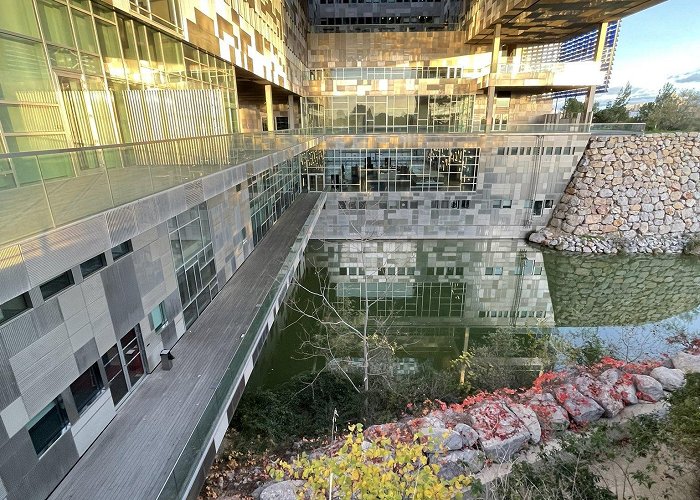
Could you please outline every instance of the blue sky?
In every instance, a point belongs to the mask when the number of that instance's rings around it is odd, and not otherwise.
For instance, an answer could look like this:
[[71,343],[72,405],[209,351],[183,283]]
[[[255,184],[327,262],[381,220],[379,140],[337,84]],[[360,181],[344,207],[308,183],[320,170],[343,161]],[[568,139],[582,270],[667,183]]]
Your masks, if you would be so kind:
[[619,41],[614,63],[610,91],[607,96],[599,96],[604,100],[614,98],[621,87],[629,81],[634,89],[632,102],[653,100],[661,86],[669,81],[679,88],[689,88],[700,89],[700,0],[668,0],[660,4],[623,19]]

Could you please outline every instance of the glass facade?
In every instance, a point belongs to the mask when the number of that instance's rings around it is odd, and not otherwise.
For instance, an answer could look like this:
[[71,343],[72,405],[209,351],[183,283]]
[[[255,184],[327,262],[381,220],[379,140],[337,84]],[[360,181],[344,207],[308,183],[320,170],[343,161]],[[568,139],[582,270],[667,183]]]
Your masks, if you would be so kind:
[[250,177],[248,183],[248,192],[249,196],[254,246],[258,243],[296,197],[300,192],[301,154],[292,159],[281,163],[274,168],[255,176]]
[[388,133],[468,133],[474,130],[474,95],[435,95],[413,96],[407,95],[361,96],[346,95],[329,97],[302,97],[302,113],[305,128],[322,128],[326,133],[341,134]]
[[440,79],[473,78],[488,72],[489,68],[466,68],[451,66],[439,67],[424,67],[367,67],[361,68],[357,67],[312,69],[308,72],[307,79],[312,81],[328,79],[337,80],[375,80],[388,79],[392,80],[423,79]]
[[309,180],[309,190],[325,190],[349,192],[393,191],[476,191],[479,159],[479,148],[455,148],[433,149],[426,148],[398,149],[331,149],[323,151],[324,161],[304,163],[304,173],[307,177],[316,176],[314,188]]
[[176,273],[179,291],[184,313],[185,324],[188,328],[209,304],[212,298],[218,291],[218,286],[207,206],[203,203],[184,212],[176,217],[169,220],[168,225],[172,252]]
[[[0,132],[4,152],[18,152],[90,146],[232,133],[237,130],[235,69],[232,65],[125,15],[89,1],[45,0],[16,0],[5,5],[0,25]],[[173,0],[132,0],[132,8],[171,29],[179,25]],[[19,181],[31,181],[35,173],[22,171],[22,165],[14,165]]]

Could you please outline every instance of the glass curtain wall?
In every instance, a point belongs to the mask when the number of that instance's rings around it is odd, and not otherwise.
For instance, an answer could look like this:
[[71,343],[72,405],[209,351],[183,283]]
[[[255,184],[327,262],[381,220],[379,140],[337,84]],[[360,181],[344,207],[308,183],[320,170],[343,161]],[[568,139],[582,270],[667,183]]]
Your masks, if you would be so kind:
[[[5,4],[0,19],[0,131],[3,152],[19,152],[232,133],[237,130],[235,71],[231,64],[195,48],[170,35],[88,0],[14,0]],[[173,0],[139,0],[136,4],[171,28],[178,25]],[[19,183],[35,180],[36,172],[18,172]]]
[[[479,148],[446,148],[440,149],[415,148],[411,149],[363,149],[325,150],[324,181],[326,190],[348,192],[397,191],[476,191],[479,157]],[[307,168],[304,174],[309,174],[318,170],[315,164]]]
[[248,186],[254,246],[258,243],[282,214],[291,204],[300,192],[300,174],[301,154],[292,159],[285,161],[271,169],[250,178],[248,182]]
[[305,127],[323,127],[327,133],[342,134],[387,133],[469,133],[473,131],[474,95],[418,96],[399,95],[379,96],[355,96],[348,95],[322,98],[302,98],[302,109],[304,113]]
[[169,220],[168,225],[171,247],[181,301],[183,308],[186,328],[192,324],[209,304],[218,291],[218,284],[207,207],[205,202]]

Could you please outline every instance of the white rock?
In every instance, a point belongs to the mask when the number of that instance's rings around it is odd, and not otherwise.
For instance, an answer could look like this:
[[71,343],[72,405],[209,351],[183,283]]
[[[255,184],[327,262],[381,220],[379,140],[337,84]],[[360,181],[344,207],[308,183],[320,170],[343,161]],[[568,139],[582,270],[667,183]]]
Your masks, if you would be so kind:
[[631,405],[638,404],[639,401],[636,394],[636,389],[630,375],[626,377],[617,369],[611,368],[605,371],[598,377],[602,382],[613,385],[616,391],[620,396],[625,405]]
[[603,414],[605,410],[592,399],[584,395],[571,384],[564,384],[553,391],[554,395],[557,400],[567,411],[573,420],[578,424],[587,424],[598,420]]
[[263,489],[260,494],[260,500],[297,500],[297,490],[302,487],[305,481],[297,480],[288,480],[271,484]]
[[462,448],[462,437],[459,433],[452,430],[443,429],[421,428],[420,432],[426,440],[426,448],[429,453],[445,453],[452,450],[458,450]]
[[462,438],[463,447],[470,448],[478,441],[478,434],[473,428],[466,424],[462,423],[459,423],[455,425],[453,430],[458,433],[459,433]]
[[640,399],[650,402],[656,402],[664,398],[665,396],[662,385],[655,379],[649,376],[635,374],[633,377],[637,390]]
[[457,463],[466,466],[472,473],[476,473],[483,469],[485,460],[483,452],[476,450],[470,450],[452,451],[442,456],[436,456],[433,463],[441,465],[449,463]]
[[581,393],[597,402],[600,406],[604,408],[606,417],[610,418],[618,414],[624,408],[624,404],[614,387],[610,384],[604,383],[589,376],[580,376],[575,379],[575,384],[577,388]]
[[541,438],[541,427],[536,414],[533,410],[524,404],[515,403],[511,403],[507,405],[511,411],[517,416],[526,427],[531,435],[529,440],[531,444],[536,444],[540,442]]
[[484,403],[469,410],[472,426],[479,435],[479,442],[487,458],[491,459],[500,463],[510,460],[513,455],[526,445],[531,436],[527,428],[503,402],[493,401]]
[[680,352],[673,356],[672,359],[675,368],[682,370],[685,374],[692,373],[700,373],[700,356],[691,354],[684,352]]
[[685,375],[683,371],[679,369],[673,369],[662,366],[655,368],[651,371],[650,376],[657,380],[665,390],[674,391],[682,388],[685,384]]

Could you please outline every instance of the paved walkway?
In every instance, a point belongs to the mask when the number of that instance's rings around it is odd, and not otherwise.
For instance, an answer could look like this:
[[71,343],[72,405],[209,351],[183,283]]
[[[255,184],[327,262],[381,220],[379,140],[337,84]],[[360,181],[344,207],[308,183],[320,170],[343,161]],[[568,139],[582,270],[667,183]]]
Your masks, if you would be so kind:
[[246,332],[256,313],[256,305],[260,304],[269,291],[291,247],[319,197],[319,193],[307,193],[300,196],[277,222],[215,298],[211,304],[172,350],[175,358],[171,371],[156,370],[146,378],[118,411],[117,415],[51,495],[51,499],[101,500],[155,499],[240,343],[242,334]]

